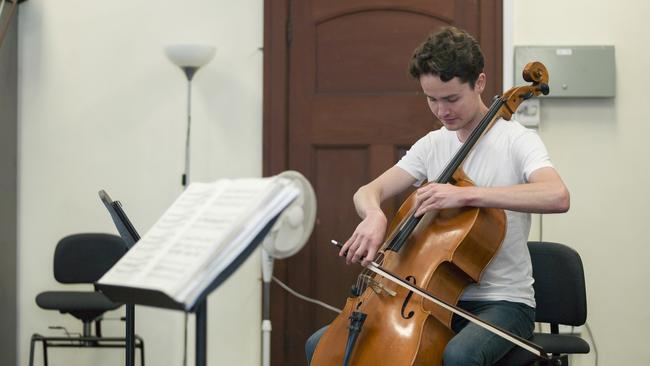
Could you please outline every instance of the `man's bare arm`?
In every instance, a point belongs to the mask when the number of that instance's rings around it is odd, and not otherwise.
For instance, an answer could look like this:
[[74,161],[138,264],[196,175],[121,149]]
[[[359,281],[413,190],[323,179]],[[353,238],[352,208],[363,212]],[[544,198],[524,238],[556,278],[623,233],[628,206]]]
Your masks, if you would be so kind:
[[339,255],[346,255],[347,264],[363,259],[362,264],[367,265],[373,260],[383,240],[387,225],[387,219],[380,206],[383,201],[401,192],[411,185],[415,183],[416,179],[399,167],[394,166],[374,180],[358,189],[353,198],[356,210],[362,220],[352,235],[345,243],[341,249]]
[[447,184],[430,184],[418,190],[417,195],[417,202],[420,206],[415,215],[420,215],[426,212],[439,209],[468,206],[477,207],[491,207],[523,212],[536,213],[557,213],[569,211],[570,203],[570,197],[569,192],[557,172],[552,167],[546,167],[535,170],[531,175],[528,183],[504,187],[457,187]]

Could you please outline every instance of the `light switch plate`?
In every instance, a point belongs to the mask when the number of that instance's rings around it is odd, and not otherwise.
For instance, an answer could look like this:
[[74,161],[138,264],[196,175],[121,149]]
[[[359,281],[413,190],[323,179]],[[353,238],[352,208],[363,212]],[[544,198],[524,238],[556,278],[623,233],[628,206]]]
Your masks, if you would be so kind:
[[515,113],[514,118],[516,120],[526,127],[535,127],[539,126],[540,122],[540,99],[532,98],[522,102]]

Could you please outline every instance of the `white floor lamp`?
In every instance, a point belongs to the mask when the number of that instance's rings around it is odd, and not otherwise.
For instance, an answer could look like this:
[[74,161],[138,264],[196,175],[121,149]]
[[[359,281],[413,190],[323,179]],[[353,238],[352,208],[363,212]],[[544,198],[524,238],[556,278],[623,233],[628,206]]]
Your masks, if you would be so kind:
[[187,105],[187,127],[185,153],[185,165],[184,172],[182,176],[182,183],[184,189],[189,184],[190,154],[190,140],[191,118],[191,100],[192,80],[198,69],[211,61],[215,54],[216,48],[212,46],[191,44],[178,44],[165,47],[166,56],[185,73],[188,82]]

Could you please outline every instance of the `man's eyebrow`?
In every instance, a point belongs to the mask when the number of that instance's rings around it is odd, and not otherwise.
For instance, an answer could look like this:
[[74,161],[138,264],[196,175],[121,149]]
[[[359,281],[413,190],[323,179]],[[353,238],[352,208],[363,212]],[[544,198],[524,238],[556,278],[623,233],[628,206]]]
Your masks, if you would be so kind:
[[458,96],[458,94],[456,93],[445,96],[440,98],[436,98],[429,95],[425,93],[423,94],[428,97],[430,99],[444,99],[448,100]]

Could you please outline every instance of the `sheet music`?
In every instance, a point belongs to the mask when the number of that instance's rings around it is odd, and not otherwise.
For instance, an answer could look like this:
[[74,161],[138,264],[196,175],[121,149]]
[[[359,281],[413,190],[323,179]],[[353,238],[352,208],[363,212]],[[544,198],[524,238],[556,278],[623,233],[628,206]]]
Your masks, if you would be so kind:
[[195,277],[178,296],[184,300],[188,307],[192,307],[203,290],[232,262],[245,250],[246,244],[251,242],[270,220],[277,215],[298,195],[298,191],[288,190],[284,186],[282,191],[276,190],[269,192],[270,200],[268,204],[253,212],[247,214],[248,219],[243,221],[244,228],[233,233],[238,235],[226,241],[229,245],[225,246],[217,255],[206,262],[206,267],[203,271],[206,275]]
[[199,296],[202,284],[211,281],[210,277],[214,272],[210,268],[225,268],[244,248],[238,250],[254,232],[253,238],[261,228],[256,231],[255,222],[263,227],[273,216],[268,217],[272,212],[279,213],[299,194],[297,188],[289,186],[275,178],[254,179],[221,180],[214,183],[192,183],[143,237],[120,261],[100,279],[99,283],[160,290],[180,302],[186,302],[188,295]]

